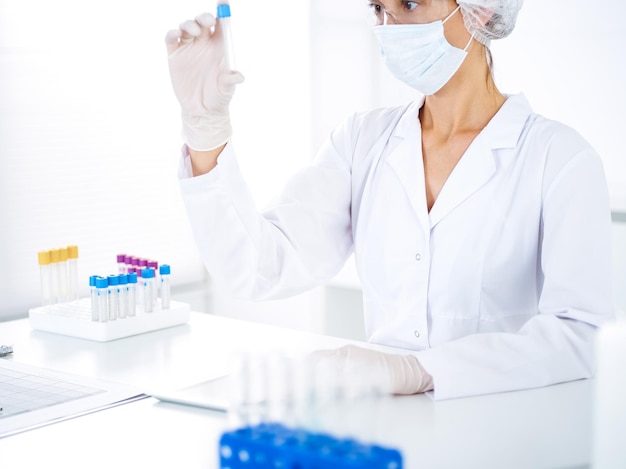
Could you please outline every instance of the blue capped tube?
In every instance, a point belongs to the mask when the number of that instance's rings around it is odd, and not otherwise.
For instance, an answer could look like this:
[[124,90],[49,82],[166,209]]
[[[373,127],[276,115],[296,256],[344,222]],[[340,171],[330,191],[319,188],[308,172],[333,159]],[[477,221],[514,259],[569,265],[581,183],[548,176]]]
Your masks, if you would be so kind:
[[169,265],[162,265],[159,267],[160,279],[160,284],[161,306],[162,309],[170,309],[171,287],[171,281],[170,279],[171,269]]
[[127,317],[129,309],[129,299],[128,276],[125,274],[118,275],[119,295],[119,312],[118,316],[120,319],[124,319]]
[[154,303],[155,273],[154,269],[150,268],[146,268],[142,270],[142,292],[144,311],[145,313],[153,312],[154,308]]
[[128,302],[127,317],[133,317],[136,315],[137,293],[137,288],[138,276],[136,272],[132,272],[127,274],[128,286]]
[[117,319],[119,315],[120,299],[119,279],[118,275],[109,275],[108,278],[109,289],[108,293],[109,303],[108,305],[109,309],[109,322]]
[[96,285],[97,307],[99,318],[99,322],[108,322],[108,279],[104,277],[97,277],[95,281]]
[[99,322],[98,301],[98,295],[96,285],[96,280],[99,276],[93,275],[89,277],[90,294],[91,308],[91,315],[92,321]]
[[230,5],[227,3],[221,3],[217,5],[217,21],[219,24],[222,33],[226,63],[227,69],[232,71],[236,70],[234,50],[231,23],[231,14]]

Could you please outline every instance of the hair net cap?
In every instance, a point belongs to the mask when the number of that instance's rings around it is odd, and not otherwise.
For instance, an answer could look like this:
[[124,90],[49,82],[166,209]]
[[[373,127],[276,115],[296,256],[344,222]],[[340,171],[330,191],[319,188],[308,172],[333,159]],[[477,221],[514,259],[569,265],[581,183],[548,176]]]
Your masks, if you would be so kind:
[[475,39],[484,44],[488,45],[492,39],[500,39],[509,35],[514,28],[518,13],[522,6],[524,0],[456,0],[461,9],[465,25],[469,32],[474,34]]

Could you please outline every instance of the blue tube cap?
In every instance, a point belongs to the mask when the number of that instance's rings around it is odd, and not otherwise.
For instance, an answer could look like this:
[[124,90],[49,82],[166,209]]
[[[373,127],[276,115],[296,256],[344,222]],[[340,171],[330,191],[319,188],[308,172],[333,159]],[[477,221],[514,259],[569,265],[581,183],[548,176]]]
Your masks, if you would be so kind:
[[159,266],[159,273],[162,275],[170,275],[171,271],[170,266],[166,264]]
[[142,270],[142,278],[153,278],[155,277],[155,273],[154,269],[150,268],[147,268]]
[[108,288],[109,282],[108,284],[108,279],[104,277],[97,277],[95,280],[95,284],[96,288]]
[[111,286],[115,286],[119,285],[119,279],[118,275],[109,275],[108,278],[108,284]]
[[118,281],[119,285],[127,285],[128,283],[128,276],[125,274],[122,274],[118,275]]
[[224,18],[231,17],[230,5],[228,4],[218,4],[217,7],[217,18]]
[[137,274],[133,272],[134,273],[129,273],[127,276],[128,283],[135,284],[136,284],[138,280],[138,276]]

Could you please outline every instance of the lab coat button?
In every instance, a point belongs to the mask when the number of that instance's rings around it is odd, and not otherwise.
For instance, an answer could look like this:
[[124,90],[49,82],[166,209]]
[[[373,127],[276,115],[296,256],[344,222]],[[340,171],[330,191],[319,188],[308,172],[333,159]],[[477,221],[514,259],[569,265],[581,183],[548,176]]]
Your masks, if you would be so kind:
[[415,330],[414,333],[415,337],[418,338],[420,337],[420,332],[417,330]]
[[421,259],[421,254],[419,253],[418,252],[415,256],[416,261],[418,261],[418,263]]

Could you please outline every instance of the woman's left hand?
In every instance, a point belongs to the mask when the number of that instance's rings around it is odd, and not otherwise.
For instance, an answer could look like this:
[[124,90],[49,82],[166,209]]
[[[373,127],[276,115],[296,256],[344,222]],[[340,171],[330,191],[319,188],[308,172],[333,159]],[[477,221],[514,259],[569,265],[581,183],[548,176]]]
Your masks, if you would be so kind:
[[324,350],[313,352],[311,358],[315,371],[330,380],[341,381],[349,385],[359,387],[359,383],[364,386],[377,387],[381,392],[403,395],[422,393],[433,389],[433,378],[425,370],[415,356],[407,354],[395,354],[383,352],[352,345],[348,345],[334,350]]

